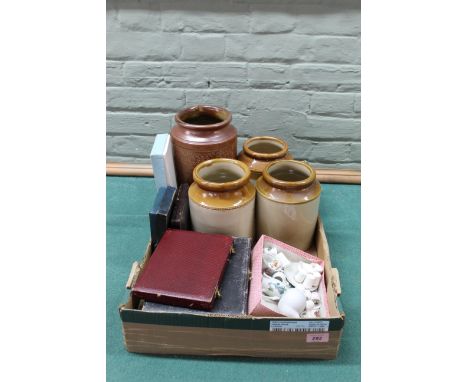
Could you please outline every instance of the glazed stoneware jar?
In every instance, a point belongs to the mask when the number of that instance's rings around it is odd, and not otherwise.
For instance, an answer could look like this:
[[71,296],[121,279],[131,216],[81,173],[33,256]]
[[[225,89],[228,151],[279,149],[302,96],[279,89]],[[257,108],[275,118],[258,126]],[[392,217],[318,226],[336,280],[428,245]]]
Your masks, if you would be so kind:
[[261,176],[264,169],[267,165],[273,161],[281,159],[293,159],[288,150],[288,146],[286,142],[280,138],[269,136],[256,136],[258,137],[253,137],[244,142],[243,149],[239,154],[237,159],[247,164],[251,172],[251,179],[256,180]]
[[256,181],[257,199],[257,236],[265,234],[299,249],[306,250],[310,247],[318,217],[321,188],[320,184],[316,178],[316,174],[314,170],[308,163],[294,160],[278,160],[266,166],[261,177]]
[[194,181],[189,188],[189,201],[190,213],[193,229],[198,232],[226,234],[231,236],[250,237],[254,236],[255,188],[249,180],[250,176],[250,171],[244,163],[233,159],[220,158],[206,161],[196,166],[193,172]]
[[236,158],[237,148],[237,129],[231,124],[232,116],[230,112],[224,108],[204,105],[198,105],[183,110],[177,113],[175,117],[175,125],[171,130],[171,138],[173,146],[174,158],[178,184],[193,182],[193,169],[200,163],[206,160],[216,158]]

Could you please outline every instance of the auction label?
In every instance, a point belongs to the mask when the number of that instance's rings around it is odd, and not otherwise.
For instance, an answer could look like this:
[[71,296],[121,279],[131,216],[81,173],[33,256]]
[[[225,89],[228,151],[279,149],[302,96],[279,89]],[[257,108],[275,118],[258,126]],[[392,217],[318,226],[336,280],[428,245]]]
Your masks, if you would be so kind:
[[307,343],[316,342],[328,342],[329,340],[329,334],[328,332],[326,333],[310,333],[306,334],[306,341]]
[[320,320],[302,321],[285,320],[283,321],[270,321],[270,331],[295,332],[327,332],[329,328],[329,321],[318,321]]

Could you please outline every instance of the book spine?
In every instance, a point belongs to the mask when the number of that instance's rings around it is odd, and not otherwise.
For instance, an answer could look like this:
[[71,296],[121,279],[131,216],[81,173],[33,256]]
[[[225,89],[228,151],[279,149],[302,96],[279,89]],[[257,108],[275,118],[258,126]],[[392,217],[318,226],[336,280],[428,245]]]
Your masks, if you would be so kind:
[[161,187],[167,187],[168,185],[166,179],[166,173],[165,169],[164,160],[161,156],[156,155],[152,155],[151,158],[152,165],[153,169],[153,175],[156,187],[157,190]]

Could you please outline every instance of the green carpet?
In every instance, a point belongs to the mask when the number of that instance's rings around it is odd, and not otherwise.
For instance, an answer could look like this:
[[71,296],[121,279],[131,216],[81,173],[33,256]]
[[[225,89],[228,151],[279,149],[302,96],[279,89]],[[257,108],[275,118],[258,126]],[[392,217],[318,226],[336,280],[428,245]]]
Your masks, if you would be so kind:
[[152,178],[107,177],[107,300],[106,304],[107,314],[106,330],[107,334],[107,376],[109,381],[231,381],[320,381],[360,381],[360,186],[323,184],[320,211],[328,238],[333,266],[337,267],[340,273],[342,292],[342,301],[346,315],[346,320],[338,358],[332,361],[290,360],[249,359],[245,358],[216,358],[173,356],[155,356],[129,353],[125,350],[120,319],[118,313],[118,305],[126,300],[128,293],[125,286],[132,262],[142,257],[149,238],[148,211],[152,204],[155,186]]

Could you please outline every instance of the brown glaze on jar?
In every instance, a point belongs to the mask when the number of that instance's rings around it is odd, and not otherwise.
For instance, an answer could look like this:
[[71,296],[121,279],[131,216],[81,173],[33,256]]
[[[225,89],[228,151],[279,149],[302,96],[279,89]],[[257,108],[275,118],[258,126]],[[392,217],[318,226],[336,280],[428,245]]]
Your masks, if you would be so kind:
[[198,105],[183,110],[177,113],[175,117],[175,125],[171,130],[171,140],[173,145],[174,159],[178,183],[192,183],[193,179],[193,170],[200,163],[207,160],[217,158],[228,158],[235,159],[237,150],[237,129],[231,124],[232,114],[226,109],[220,107],[203,105]]
[[256,180],[261,176],[264,169],[267,165],[276,160],[283,159],[293,159],[292,155],[288,152],[288,146],[287,142],[280,138],[269,136],[257,136],[251,138],[244,142],[243,149],[238,155],[238,159],[246,164],[249,168],[251,172],[251,179]]

